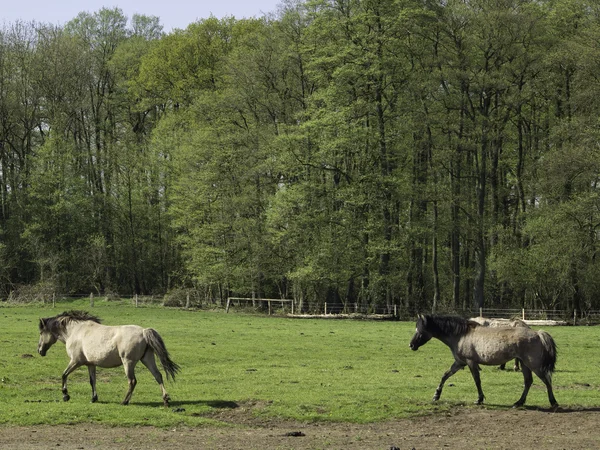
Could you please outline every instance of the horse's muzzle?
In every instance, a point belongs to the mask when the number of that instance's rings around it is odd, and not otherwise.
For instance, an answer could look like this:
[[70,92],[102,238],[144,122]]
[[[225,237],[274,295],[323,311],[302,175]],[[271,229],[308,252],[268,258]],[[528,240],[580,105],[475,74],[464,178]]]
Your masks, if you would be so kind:
[[46,356],[47,350],[46,348],[40,347],[42,348],[38,348],[38,352],[42,357]]
[[419,346],[412,343],[409,344],[410,349],[414,351],[418,350]]

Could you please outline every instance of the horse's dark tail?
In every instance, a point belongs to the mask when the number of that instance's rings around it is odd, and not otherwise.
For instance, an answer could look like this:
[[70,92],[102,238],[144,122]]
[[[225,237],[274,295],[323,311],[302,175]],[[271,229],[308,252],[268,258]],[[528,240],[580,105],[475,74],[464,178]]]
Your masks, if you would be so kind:
[[555,366],[557,358],[557,350],[555,342],[551,336],[546,332],[541,330],[537,332],[540,337],[543,346],[542,357],[541,370],[551,375],[555,369]]
[[169,377],[175,382],[175,375],[180,371],[180,366],[172,361],[163,340],[156,330],[148,328],[143,330],[144,337],[147,343],[158,357],[167,376],[167,380]]

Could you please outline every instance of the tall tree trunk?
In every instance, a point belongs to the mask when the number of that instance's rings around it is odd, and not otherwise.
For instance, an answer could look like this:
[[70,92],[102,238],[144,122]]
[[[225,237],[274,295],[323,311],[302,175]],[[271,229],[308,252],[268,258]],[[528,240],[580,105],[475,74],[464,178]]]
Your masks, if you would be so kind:
[[438,259],[438,208],[437,201],[433,201],[433,222],[432,245],[432,264],[433,284],[434,296],[433,294],[432,312],[435,312],[439,303],[440,299],[440,289],[439,280]]
[[[477,216],[476,223],[475,250],[475,273],[473,297],[474,302],[474,306],[477,310],[484,307],[484,294],[486,270],[486,257],[487,259],[485,236],[485,204],[486,198],[487,168],[488,148],[489,144],[488,137],[488,121],[484,120],[482,126],[482,134],[478,165],[477,169],[478,173],[476,191]],[[486,97],[483,102],[489,101]]]

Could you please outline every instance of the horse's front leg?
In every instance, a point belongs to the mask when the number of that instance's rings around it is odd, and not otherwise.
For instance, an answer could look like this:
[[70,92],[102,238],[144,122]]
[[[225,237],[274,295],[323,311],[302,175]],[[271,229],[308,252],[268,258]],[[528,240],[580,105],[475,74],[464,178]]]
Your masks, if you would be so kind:
[[463,362],[455,361],[452,365],[450,369],[445,372],[437,388],[433,397],[433,401],[438,401],[442,393],[443,387],[447,379],[465,366]]
[[65,370],[62,375],[62,387],[63,399],[64,401],[68,401],[70,400],[70,396],[68,395],[67,382],[68,375],[81,366],[81,364],[73,361],[71,360],[69,364]]
[[476,385],[478,392],[478,399],[476,404],[481,405],[485,398],[481,387],[480,372],[480,368],[478,364],[474,362],[469,360],[467,363],[470,369],[471,373]]
[[89,379],[92,390],[92,397],[91,402],[94,403],[98,400],[98,398],[96,390],[96,366],[90,365],[89,367],[88,365]]

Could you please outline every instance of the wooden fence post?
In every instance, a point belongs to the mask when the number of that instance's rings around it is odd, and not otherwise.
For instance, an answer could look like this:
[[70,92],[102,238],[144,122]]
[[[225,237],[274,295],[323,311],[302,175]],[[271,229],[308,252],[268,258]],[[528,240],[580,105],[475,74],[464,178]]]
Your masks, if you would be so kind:
[[90,307],[93,308],[94,306],[94,297],[93,293],[90,293]]

